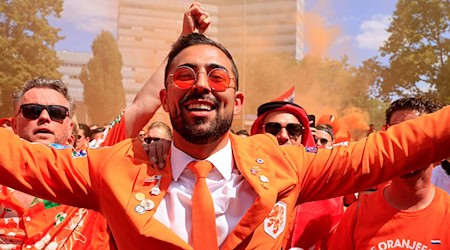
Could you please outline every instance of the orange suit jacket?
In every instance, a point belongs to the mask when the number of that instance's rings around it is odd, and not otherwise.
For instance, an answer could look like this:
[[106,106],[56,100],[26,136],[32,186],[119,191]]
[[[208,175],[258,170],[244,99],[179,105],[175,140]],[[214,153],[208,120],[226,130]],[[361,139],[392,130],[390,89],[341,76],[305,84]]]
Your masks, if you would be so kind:
[[[424,166],[450,156],[450,106],[441,111],[399,124],[383,132],[373,133],[366,139],[345,147],[337,147],[331,150],[290,146],[279,147],[275,137],[268,135],[260,135],[244,138],[229,134],[236,166],[257,194],[256,200],[221,246],[222,249],[280,249],[285,243],[285,238],[291,231],[286,221],[292,218],[295,205],[303,202],[328,198],[368,188],[393,177],[413,170],[419,166]],[[112,147],[88,150],[87,156],[73,155],[71,149],[57,149],[24,141],[4,129],[0,129],[0,183],[25,192],[60,203],[97,210],[107,219],[119,249],[191,249],[193,248],[153,217],[156,210],[172,180],[170,163],[164,170],[159,170],[150,164],[140,142],[131,140],[126,140]],[[143,212],[136,208],[140,203],[136,197],[138,193],[145,194],[145,198],[153,202],[155,207]],[[154,183],[147,180],[156,176],[161,177],[159,186],[161,193],[154,195],[150,194]]]

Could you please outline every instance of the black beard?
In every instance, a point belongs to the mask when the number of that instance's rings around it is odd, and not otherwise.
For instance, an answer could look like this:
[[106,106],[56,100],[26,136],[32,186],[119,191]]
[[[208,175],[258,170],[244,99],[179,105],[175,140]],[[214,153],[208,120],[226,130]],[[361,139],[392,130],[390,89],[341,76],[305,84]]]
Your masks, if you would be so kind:
[[174,130],[178,133],[187,141],[194,144],[208,144],[216,141],[229,131],[231,127],[232,121],[232,116],[225,117],[225,119],[221,119],[218,115],[214,121],[212,121],[209,128],[205,130],[198,129],[198,126],[203,125],[206,121],[203,119],[197,119],[194,123],[190,125],[186,124],[185,119],[181,116],[177,116],[176,118],[170,117]]
[[[182,113],[175,115],[170,115],[170,119],[174,130],[179,134],[187,141],[194,144],[208,144],[216,141],[228,132],[231,127],[233,119],[233,114],[221,116],[217,109],[222,105],[219,101],[215,100],[216,105],[216,109],[211,112],[218,112],[216,118],[211,122],[209,127],[205,129],[198,129],[201,125],[205,124],[206,120],[207,119],[201,118],[196,119],[193,124],[188,124],[186,117]],[[180,108],[184,102],[191,99],[208,99],[200,96],[202,94],[193,94],[193,95],[183,99],[180,103]]]

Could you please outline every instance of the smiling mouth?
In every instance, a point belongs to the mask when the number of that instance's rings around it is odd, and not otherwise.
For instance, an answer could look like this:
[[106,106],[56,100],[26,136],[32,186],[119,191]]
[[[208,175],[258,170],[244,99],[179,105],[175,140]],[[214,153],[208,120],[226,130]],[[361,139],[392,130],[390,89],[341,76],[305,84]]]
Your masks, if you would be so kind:
[[211,111],[215,108],[214,107],[208,104],[198,103],[194,103],[196,104],[190,104],[186,106],[186,109],[189,111]]

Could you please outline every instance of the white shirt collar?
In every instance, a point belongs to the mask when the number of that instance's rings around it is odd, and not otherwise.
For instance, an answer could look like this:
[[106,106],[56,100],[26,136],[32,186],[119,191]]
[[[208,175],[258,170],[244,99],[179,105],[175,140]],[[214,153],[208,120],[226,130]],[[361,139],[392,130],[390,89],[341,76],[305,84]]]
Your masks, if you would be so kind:
[[[218,170],[225,180],[230,180],[231,176],[232,169],[234,168],[234,164],[230,140],[228,139],[226,146],[210,156],[206,160],[212,163],[217,170]],[[172,141],[171,157],[170,160],[171,161],[173,180],[176,182],[186,167],[191,161],[198,160],[194,158],[177,148]]]

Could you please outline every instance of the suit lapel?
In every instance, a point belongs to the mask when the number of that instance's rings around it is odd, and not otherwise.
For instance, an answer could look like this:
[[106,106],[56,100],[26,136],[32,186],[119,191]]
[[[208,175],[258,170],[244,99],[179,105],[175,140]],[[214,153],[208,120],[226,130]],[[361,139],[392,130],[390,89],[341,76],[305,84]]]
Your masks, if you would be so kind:
[[130,152],[126,155],[135,156],[130,159],[137,165],[139,165],[139,170],[135,179],[126,212],[133,221],[140,233],[146,236],[172,244],[184,249],[190,248],[191,247],[172,231],[157,220],[153,218],[157,208],[166,194],[169,186],[172,181],[172,168],[170,162],[170,151],[166,161],[166,166],[163,170],[159,170],[156,166],[152,166],[145,151],[140,147],[133,147],[134,152]]
[[254,203],[244,215],[240,222],[227,238],[222,245],[222,249],[233,249],[246,238],[252,234],[255,230],[264,220],[268,215],[276,202],[277,196],[277,189],[275,183],[275,168],[266,154],[258,150],[259,146],[246,143],[242,138],[232,135],[230,135],[233,151],[233,155],[237,167],[243,176],[252,187],[257,194],[257,196]]

